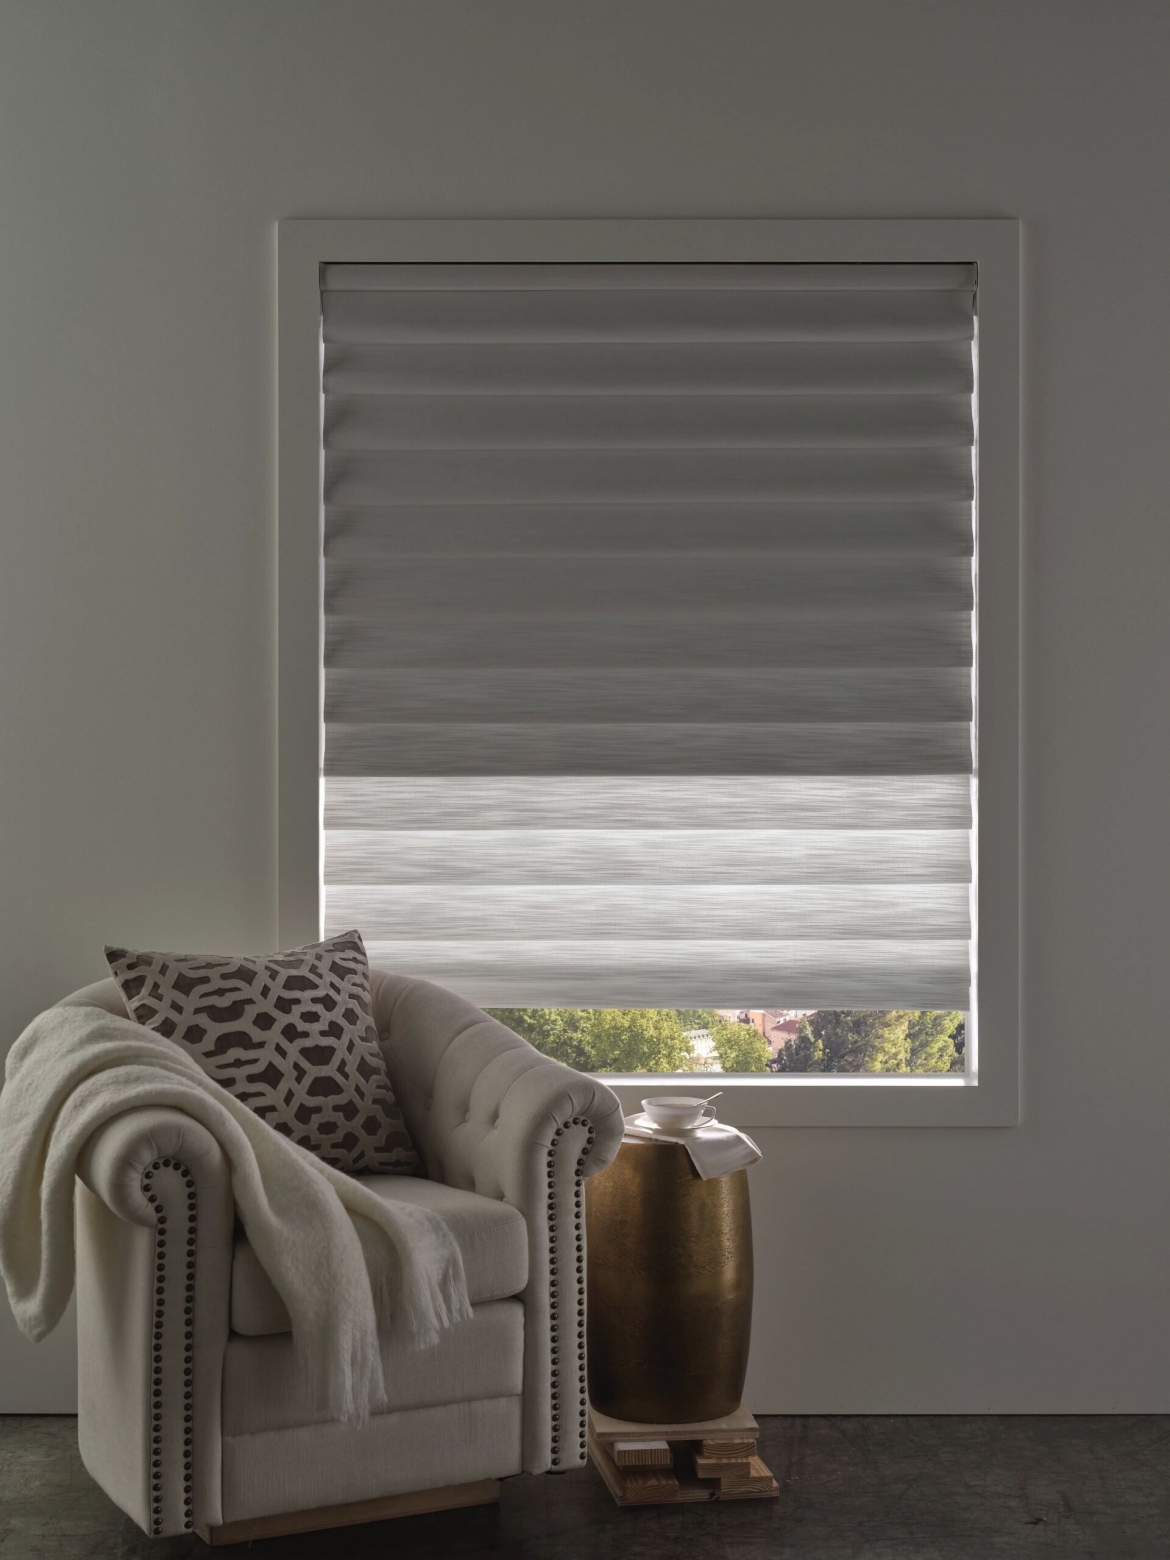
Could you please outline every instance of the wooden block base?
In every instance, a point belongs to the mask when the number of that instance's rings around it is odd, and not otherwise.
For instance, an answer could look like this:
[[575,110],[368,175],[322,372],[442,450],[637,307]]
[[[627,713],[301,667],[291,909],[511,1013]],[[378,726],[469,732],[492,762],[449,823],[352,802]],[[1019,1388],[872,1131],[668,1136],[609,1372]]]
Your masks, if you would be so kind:
[[498,1502],[500,1486],[498,1480],[483,1480],[470,1483],[402,1494],[359,1502],[241,1520],[198,1531],[198,1536],[211,1546],[245,1543],[254,1540],[322,1530]]
[[694,1470],[697,1476],[704,1478],[729,1479],[750,1476],[752,1461],[755,1455],[754,1447],[749,1453],[732,1457],[706,1455],[697,1448],[694,1452]]
[[727,1438],[722,1439],[716,1438],[704,1439],[701,1443],[702,1455],[721,1458],[747,1458],[755,1455],[757,1443],[755,1437],[739,1439]]
[[621,1468],[646,1467],[670,1467],[673,1461],[669,1444],[664,1440],[650,1440],[628,1441],[617,1440],[605,1443],[616,1464]]
[[767,1465],[756,1455],[743,1462],[736,1462],[706,1473],[701,1465],[712,1460],[695,1457],[695,1474],[703,1478],[713,1477],[719,1481],[721,1497],[726,1498],[733,1495],[754,1494],[769,1494],[777,1491],[777,1486]]
[[[766,1464],[757,1455],[758,1425],[752,1416],[742,1409],[724,1419],[683,1425],[637,1425],[589,1410],[588,1455],[618,1506],[702,1503],[717,1500],[777,1498],[778,1486]],[[619,1448],[635,1442],[666,1442],[670,1450],[670,1466],[636,1466],[618,1462]]]

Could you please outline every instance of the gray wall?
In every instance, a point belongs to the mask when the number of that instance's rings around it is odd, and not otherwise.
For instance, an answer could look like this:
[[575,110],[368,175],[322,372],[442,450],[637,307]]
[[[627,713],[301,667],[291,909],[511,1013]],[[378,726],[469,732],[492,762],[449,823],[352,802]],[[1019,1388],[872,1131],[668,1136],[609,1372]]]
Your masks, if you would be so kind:
[[[0,9],[0,725],[3,835],[0,1018],[5,1041],[55,996],[102,973],[102,941],[262,950],[274,937],[274,223],[283,216],[520,215],[1018,216],[1025,221],[1025,1110],[1019,1130],[794,1130],[766,1132],[754,1189],[760,1274],[751,1402],[760,1410],[1168,1410],[1166,919],[1167,333],[1170,12],[1157,0],[959,4],[935,0],[679,3],[212,0],[12,0]],[[71,1342],[62,1335],[35,1349],[17,1340],[6,1310],[0,1326],[0,1407],[64,1409],[72,1402]]]

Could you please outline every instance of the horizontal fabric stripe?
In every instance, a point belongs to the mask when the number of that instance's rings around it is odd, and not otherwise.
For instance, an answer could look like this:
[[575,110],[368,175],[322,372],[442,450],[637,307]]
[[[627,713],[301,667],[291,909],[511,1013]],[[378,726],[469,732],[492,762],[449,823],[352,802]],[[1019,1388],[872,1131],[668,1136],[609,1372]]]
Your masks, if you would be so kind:
[[331,722],[326,730],[325,775],[428,774],[722,774],[929,774],[968,773],[971,768],[970,724],[704,724],[664,723],[641,727],[635,725],[480,723],[473,728],[418,722],[381,726]]
[[327,559],[325,573],[325,611],[366,617],[378,612],[461,612],[489,603],[494,611],[522,614],[534,603],[555,602],[564,611],[591,609],[598,629],[612,609],[639,608],[649,616],[659,602],[698,613],[721,607],[769,606],[776,612],[791,606],[805,610],[867,606],[879,601],[884,611],[969,611],[973,600],[972,570],[968,558],[835,556],[828,562],[810,555],[740,554],[639,556],[581,555],[569,558],[517,553],[512,555],[444,556],[429,560],[425,568],[404,568],[398,560],[381,558]]
[[334,450],[662,448],[965,446],[969,450],[973,435],[970,395],[646,395],[437,395],[409,394],[331,395],[324,425],[324,446]]
[[355,724],[405,721],[458,721],[473,729],[489,711],[492,720],[558,722],[569,709],[577,721],[653,723],[698,721],[721,722],[969,722],[972,714],[971,679],[965,668],[721,669],[679,667],[675,669],[502,669],[330,670],[325,677],[325,721]]
[[820,885],[778,887],[762,912],[757,893],[744,892],[745,886],[680,881],[666,893],[639,885],[577,886],[567,894],[564,885],[529,887],[410,886],[391,889],[347,884],[327,887],[328,914],[335,923],[362,926],[364,935],[377,939],[489,941],[500,935],[524,941],[612,939],[614,926],[634,926],[639,940],[692,939],[699,930],[707,940],[773,938],[796,941],[835,939],[899,940],[966,939],[970,936],[969,897],[965,887]]
[[726,290],[598,290],[594,292],[527,290],[326,291],[321,297],[325,343],[506,341],[667,341],[970,340],[974,329],[968,291],[871,290],[741,290],[733,287]]
[[[332,777],[325,792],[325,829],[335,830],[682,829],[758,830],[773,829],[892,830],[969,829],[972,818],[972,782],[966,776],[793,777],[720,775],[642,778],[617,776],[488,777]],[[340,835],[328,835],[327,851],[340,843]],[[437,839],[434,846],[441,855],[445,846]]]
[[[512,941],[502,939],[473,943],[373,939],[367,946],[371,962],[437,982],[484,1006],[547,1006],[770,1007],[866,1009],[967,1009],[970,997],[967,942],[831,939],[824,941],[708,940]],[[326,916],[326,936],[343,925]]]
[[604,291],[644,288],[652,291],[710,289],[723,290],[893,290],[974,292],[977,272],[973,264],[743,264],[705,263],[689,264],[565,264],[545,263],[326,264],[321,271],[322,292],[386,290],[545,290]]
[[[405,884],[455,884],[459,893],[466,884],[592,884],[649,883],[670,885],[665,898],[686,894],[685,884],[770,885],[940,883],[966,885],[972,877],[968,833],[957,829],[858,830],[776,829],[532,829],[448,829],[441,833],[385,829],[328,832],[325,882],[348,886],[373,884],[385,895]],[[753,895],[739,896],[753,915],[767,915]]]
[[551,610],[536,603],[521,612],[509,614],[480,607],[456,611],[341,615],[333,605],[325,623],[326,666],[592,666],[596,667],[683,666],[971,666],[973,651],[969,610],[933,612],[920,607],[883,612],[853,604],[839,611],[790,607],[780,614],[770,602],[757,606],[689,611],[673,606],[619,610],[599,604],[596,610]]
[[973,384],[971,343],[965,338],[919,341],[686,343],[561,343],[330,344],[324,351],[323,381],[326,395],[393,393],[475,394],[508,393],[704,395],[803,392],[849,394],[882,393],[970,394]]
[[331,506],[325,512],[324,548],[327,559],[383,557],[431,559],[439,555],[542,553],[553,555],[599,553],[618,557],[643,553],[656,559],[679,553],[706,555],[732,552],[901,554],[918,553],[970,558],[974,542],[970,504],[663,504],[650,502],[624,505],[469,504],[350,508]]
[[973,494],[970,448],[947,447],[816,450],[706,449],[566,451],[511,449],[420,451],[325,451],[324,493],[326,504],[369,504],[506,501],[521,502],[743,500],[971,501]]

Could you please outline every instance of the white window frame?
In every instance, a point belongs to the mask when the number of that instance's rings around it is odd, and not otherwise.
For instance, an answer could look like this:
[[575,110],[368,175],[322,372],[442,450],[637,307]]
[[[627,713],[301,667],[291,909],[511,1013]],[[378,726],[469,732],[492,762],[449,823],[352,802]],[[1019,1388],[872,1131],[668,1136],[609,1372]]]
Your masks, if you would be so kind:
[[[315,940],[321,928],[322,548],[320,265],[333,262],[960,262],[978,266],[978,601],[977,605],[978,771],[976,1032],[968,1035],[969,1071],[963,1076],[776,1075],[763,1082],[718,1075],[721,1117],[743,1126],[1007,1126],[1020,1121],[1019,981],[1019,224],[1014,220],[658,220],[338,220],[282,220],[278,238],[278,919],[281,947]],[[627,1110],[670,1078],[605,1076]]]

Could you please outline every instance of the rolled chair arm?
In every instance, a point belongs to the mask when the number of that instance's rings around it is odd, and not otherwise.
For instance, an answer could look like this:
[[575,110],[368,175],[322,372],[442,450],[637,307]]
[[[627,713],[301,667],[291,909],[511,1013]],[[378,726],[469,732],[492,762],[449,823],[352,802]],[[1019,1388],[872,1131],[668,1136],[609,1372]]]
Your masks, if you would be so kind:
[[584,1177],[606,1167],[618,1153],[623,1129],[621,1106],[613,1092],[598,1080],[553,1061],[467,1001],[432,984],[374,973],[375,1016],[390,1070],[411,1131],[431,1177],[509,1203],[525,1215],[530,1267],[525,1291],[524,1468],[533,1473],[579,1467],[586,1454]]
[[96,1131],[80,1157],[77,1226],[77,1275],[79,1330],[79,1442],[84,1463],[97,1480],[147,1532],[158,1537],[221,1523],[221,1377],[230,1313],[230,1274],[234,1211],[228,1163],[211,1132],[175,1108],[150,1106],[126,1111]]
[[127,1222],[153,1228],[157,1225],[159,1188],[155,1189],[155,1202],[147,1200],[150,1187],[144,1178],[164,1157],[180,1163],[195,1178],[197,1197],[206,1205],[226,1201],[230,1210],[232,1203],[229,1166],[218,1143],[205,1126],[173,1107],[151,1106],[131,1110],[110,1120],[90,1139],[80,1157],[77,1171],[82,1181],[115,1214]]

